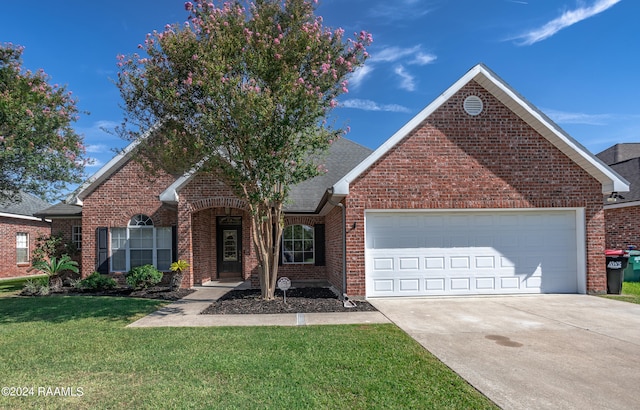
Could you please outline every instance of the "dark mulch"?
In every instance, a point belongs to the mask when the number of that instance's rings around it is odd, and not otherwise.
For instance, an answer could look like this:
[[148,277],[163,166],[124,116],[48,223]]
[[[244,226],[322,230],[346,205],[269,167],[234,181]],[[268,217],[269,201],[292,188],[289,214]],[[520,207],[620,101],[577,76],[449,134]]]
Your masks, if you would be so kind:
[[276,300],[268,301],[261,300],[260,289],[244,290],[232,290],[226,294],[202,312],[202,314],[261,314],[284,313],[306,313],[331,312],[376,311],[375,307],[364,301],[355,301],[356,307],[346,308],[333,291],[327,288],[307,287],[291,289],[286,292],[286,305],[282,291],[276,290]]
[[[135,290],[128,288],[118,288],[109,290],[95,291],[81,290],[71,287],[64,287],[60,290],[51,292],[50,295],[74,295],[97,296],[133,297],[138,298],[154,299],[172,301],[178,300],[196,291],[192,289],[179,289],[175,291],[171,291],[168,287],[156,286],[140,290]],[[33,295],[27,295],[22,293],[23,296],[35,296]]]

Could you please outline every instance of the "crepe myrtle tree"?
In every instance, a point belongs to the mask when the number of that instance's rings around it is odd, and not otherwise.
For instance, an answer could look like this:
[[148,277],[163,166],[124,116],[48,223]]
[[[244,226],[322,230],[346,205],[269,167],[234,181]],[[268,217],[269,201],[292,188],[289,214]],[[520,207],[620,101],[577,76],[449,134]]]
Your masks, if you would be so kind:
[[10,43],[0,44],[0,203],[17,198],[18,191],[27,191],[48,200],[54,200],[58,192],[65,189],[67,184],[80,182],[85,164],[83,138],[73,130],[72,125],[78,118],[78,111],[75,100],[65,86],[50,83],[50,77],[41,69],[35,72],[23,68],[22,55],[24,48]]
[[186,23],[165,26],[164,31],[148,34],[139,54],[118,57],[119,70],[117,83],[124,101],[125,121],[119,131],[128,139],[138,139],[142,131],[156,127],[155,137],[143,139],[139,146],[140,158],[154,169],[161,169],[175,174],[197,167],[200,171],[216,171],[248,206],[251,215],[252,237],[260,267],[260,280],[263,299],[274,299],[283,222],[283,208],[290,186],[323,173],[322,154],[345,130],[328,126],[326,120],[328,112],[337,105],[336,97],[347,92],[347,76],[363,63],[368,56],[364,48],[372,42],[371,34],[363,31],[347,39],[343,30],[324,27],[322,18],[316,15],[316,3],[308,0],[268,0],[217,2],[195,0],[184,4],[189,15]]

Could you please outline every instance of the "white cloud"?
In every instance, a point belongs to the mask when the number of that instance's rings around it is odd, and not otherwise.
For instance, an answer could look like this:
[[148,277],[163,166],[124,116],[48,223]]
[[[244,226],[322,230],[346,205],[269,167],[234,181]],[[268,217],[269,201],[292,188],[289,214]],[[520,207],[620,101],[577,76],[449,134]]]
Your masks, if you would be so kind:
[[413,60],[409,62],[409,64],[416,65],[425,65],[433,63],[437,58],[438,57],[432,54],[427,54],[420,52],[419,51]]
[[416,46],[408,48],[403,48],[394,46],[388,47],[376,53],[372,53],[371,57],[369,61],[378,63],[379,62],[394,62],[399,60],[405,57],[418,53],[421,47],[420,45],[416,45]]
[[406,71],[402,65],[399,65],[394,68],[394,73],[400,77],[400,82],[399,87],[405,90],[410,91],[415,91],[415,77]]
[[412,111],[408,108],[400,105],[394,104],[379,104],[371,100],[357,99],[350,99],[340,103],[340,107],[358,109],[368,111],[378,111],[389,112],[408,113]]
[[107,145],[103,144],[90,144],[85,147],[87,153],[105,153],[110,151],[110,149]]
[[367,76],[373,71],[373,67],[370,65],[365,65],[360,67],[354,72],[350,75],[349,80],[349,86],[354,89],[359,88],[362,83]]
[[402,1],[390,2],[386,2],[369,10],[368,14],[370,17],[379,18],[386,24],[391,24],[401,20],[414,20],[422,17],[429,13],[433,9],[425,7],[423,0],[403,0]]
[[546,39],[554,35],[561,30],[605,11],[622,0],[597,0],[590,6],[583,6],[572,10],[566,11],[559,17],[547,23],[541,27],[530,31],[514,38],[514,40],[521,40],[519,45],[531,45],[535,43]]
[[591,114],[571,112],[567,112],[550,109],[545,109],[542,111],[554,121],[560,124],[573,124],[596,125],[600,126],[605,125],[612,119],[612,116],[608,114]]

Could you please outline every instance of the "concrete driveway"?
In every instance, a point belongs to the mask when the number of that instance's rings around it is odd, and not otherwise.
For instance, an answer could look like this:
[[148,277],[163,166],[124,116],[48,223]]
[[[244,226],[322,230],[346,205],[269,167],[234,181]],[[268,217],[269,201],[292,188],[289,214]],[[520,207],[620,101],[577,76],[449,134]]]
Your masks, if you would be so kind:
[[623,409],[640,408],[640,305],[583,295],[536,295],[530,296],[376,299],[369,300],[374,306],[428,350],[502,408],[509,409]]

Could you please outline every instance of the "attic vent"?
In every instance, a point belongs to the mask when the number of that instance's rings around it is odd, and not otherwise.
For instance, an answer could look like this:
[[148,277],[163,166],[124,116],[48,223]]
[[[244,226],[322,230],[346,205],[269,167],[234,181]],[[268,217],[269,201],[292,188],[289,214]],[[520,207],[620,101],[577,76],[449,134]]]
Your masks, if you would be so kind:
[[477,116],[482,112],[483,108],[483,102],[478,96],[472,95],[467,97],[464,101],[463,106],[466,113],[472,116]]

